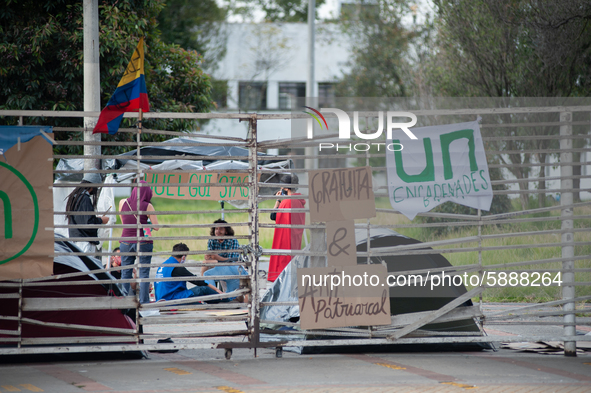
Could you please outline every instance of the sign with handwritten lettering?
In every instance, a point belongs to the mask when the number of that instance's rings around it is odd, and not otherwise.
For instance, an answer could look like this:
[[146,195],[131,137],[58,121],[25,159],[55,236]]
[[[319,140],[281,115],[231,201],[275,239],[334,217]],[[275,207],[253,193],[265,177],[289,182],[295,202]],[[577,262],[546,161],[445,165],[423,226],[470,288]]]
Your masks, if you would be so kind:
[[300,326],[304,329],[313,329],[334,327],[391,325],[390,300],[388,288],[386,283],[387,269],[384,265],[357,265],[357,266],[318,268],[304,268],[298,269],[298,293],[300,313]]
[[327,262],[328,266],[357,266],[357,259],[354,220],[348,220],[346,221],[330,221],[326,223],[327,239]]
[[360,167],[358,168],[328,169],[309,171],[309,190],[310,212],[311,222],[341,221],[353,219],[375,217],[375,204],[372,183],[371,167]]
[[52,149],[53,136],[51,126],[1,126],[0,131],[0,280],[33,278],[50,276],[53,272],[54,232],[45,228],[53,227],[53,193],[51,187],[53,182]]
[[[439,205],[449,201],[476,209],[489,210],[493,199],[493,191],[483,142],[478,121],[419,128],[412,129],[420,138],[416,140],[404,141],[404,149],[393,151],[386,149],[389,200],[393,208],[412,220],[417,214],[429,211]],[[388,141],[397,144],[399,140],[391,139]]]
[[[249,195],[249,190],[248,185],[249,179],[249,175],[245,173],[227,172],[229,173],[218,173],[202,171],[188,172],[156,173],[147,171],[144,178],[148,183],[155,184],[151,188],[155,197],[174,199],[205,200],[247,200]],[[216,183],[221,183],[224,185],[212,185]]]

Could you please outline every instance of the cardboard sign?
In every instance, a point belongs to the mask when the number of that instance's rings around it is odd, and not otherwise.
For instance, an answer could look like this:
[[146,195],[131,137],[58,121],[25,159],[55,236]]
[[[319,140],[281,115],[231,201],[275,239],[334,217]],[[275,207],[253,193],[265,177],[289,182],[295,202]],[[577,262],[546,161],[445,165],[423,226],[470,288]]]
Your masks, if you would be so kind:
[[[450,201],[477,209],[489,210],[492,202],[493,194],[483,143],[478,121],[464,123],[418,128],[413,128],[413,132],[419,136],[418,140],[405,140],[403,151],[386,150],[389,198],[392,206],[411,220],[419,213],[428,211],[445,202]],[[392,139],[388,142],[398,143],[401,141]]]
[[44,228],[53,226],[53,199],[51,187],[53,182],[52,163],[52,145],[39,130],[43,130],[48,136],[52,138],[51,127],[30,126],[12,127],[0,127],[0,280],[32,278],[50,276],[53,272],[53,246],[54,236],[53,231],[48,231]]
[[[192,173],[152,173],[147,171],[145,175],[144,180],[149,183],[156,184],[168,183],[169,184],[177,184],[184,183],[188,186],[155,186],[151,187],[155,197],[175,199],[204,200],[248,200],[249,194],[248,181],[249,183],[249,175],[244,173],[215,173],[203,171],[196,171]],[[223,183],[229,184],[226,186],[212,186],[208,184]]]
[[309,186],[310,216],[312,222],[344,221],[354,219],[375,217],[375,205],[372,181],[371,167],[361,167],[357,168],[329,169],[309,171]]
[[346,221],[330,221],[326,223],[327,239],[327,262],[328,266],[357,266],[357,259],[354,220],[348,220]]
[[387,268],[382,265],[358,265],[356,266],[320,268],[304,268],[298,269],[298,288],[300,315],[300,326],[304,329],[313,329],[334,327],[387,325],[391,324],[390,299],[386,282]]

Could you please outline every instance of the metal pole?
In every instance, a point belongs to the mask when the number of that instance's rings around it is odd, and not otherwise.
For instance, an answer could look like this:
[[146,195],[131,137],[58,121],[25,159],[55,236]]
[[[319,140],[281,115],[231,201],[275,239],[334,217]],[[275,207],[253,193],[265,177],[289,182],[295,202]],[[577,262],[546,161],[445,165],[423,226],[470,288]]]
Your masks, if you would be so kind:
[[[139,237],[141,232],[140,231],[141,226],[140,213],[141,206],[140,203],[141,198],[140,181],[142,176],[142,172],[140,163],[141,159],[141,139],[143,115],[141,107],[139,108],[136,140],[137,144],[136,151],[137,174],[136,183],[137,190],[136,219],[137,228],[136,232],[136,236]],[[139,310],[141,306],[141,283],[139,282],[140,276],[140,270],[139,266],[140,262],[140,257],[143,256],[140,250],[140,240],[138,240],[136,244],[136,257],[133,270],[137,275],[136,280],[135,296],[137,304],[136,313],[136,342],[138,345],[141,343],[140,334],[142,331],[140,327],[140,317]]]
[[[83,0],[83,27],[84,47],[83,51],[84,63],[84,111],[92,111],[97,112],[101,110],[100,103],[100,79],[99,56],[99,19],[98,0]],[[101,142],[101,134],[92,134],[92,131],[98,119],[94,117],[84,117],[84,142],[94,141]],[[91,156],[96,156],[100,155],[101,151],[100,145],[84,145],[84,155]],[[84,159],[84,170],[100,169],[100,159]]]
[[251,342],[254,348],[254,356],[257,357],[257,349],[259,342],[259,332],[260,310],[259,299],[258,276],[259,269],[258,265],[259,259],[258,249],[259,245],[259,232],[258,221],[259,217],[258,206],[258,167],[257,144],[257,122],[255,113],[249,123],[249,132],[247,138],[247,142],[249,150],[249,174],[250,178],[249,199],[249,213],[250,225],[251,245],[253,252],[251,270],[251,291],[250,302],[251,310],[250,320]]
[[[370,232],[371,222],[369,217],[367,220],[367,253],[368,253],[367,257],[366,264],[371,264],[371,258],[370,254],[371,250],[371,230]],[[370,164],[369,151],[365,151],[366,161],[366,166],[370,168]],[[366,118],[366,127],[368,127],[369,123],[369,118]]]
[[314,49],[315,39],[315,0],[310,0],[308,3],[308,71],[306,89],[306,97],[314,97],[315,95],[314,87],[315,81],[315,53]]
[[[479,278],[479,282],[482,282],[483,271],[482,266],[482,224],[483,226],[482,218],[482,214],[481,209],[477,209],[478,217],[478,262],[479,268],[478,272]],[[480,311],[482,311],[483,296],[481,291],[479,298],[479,303]]]
[[17,329],[18,333],[18,337],[19,341],[17,343],[17,348],[21,349],[22,341],[22,314],[23,292],[23,279],[19,279],[19,288],[18,309],[18,325]]
[[[315,12],[315,0],[309,0],[308,5],[308,71],[306,87],[306,97],[310,98],[316,96],[315,91]],[[318,159],[305,159],[304,161],[306,169],[314,169],[318,168]],[[311,147],[305,147],[305,156],[315,156],[317,153],[315,147],[309,146]],[[313,103],[308,101],[307,105],[316,105]]]
[[[562,258],[574,258],[574,235],[572,231],[573,227],[573,210],[572,206],[573,200],[573,195],[572,191],[563,191],[560,198],[561,206],[565,206],[561,211],[562,224],[561,228],[565,231],[562,235]],[[573,155],[572,151],[573,145],[572,138],[560,139],[561,186],[561,189],[572,189],[573,185],[572,174],[572,165],[563,165],[566,164],[572,164]],[[574,259],[563,261],[562,268],[562,299],[565,300],[575,298],[575,290]],[[564,314],[564,332],[565,336],[572,337],[576,336],[576,317],[574,313]],[[576,356],[576,341],[564,341],[565,356]],[[560,125],[560,137],[568,137],[572,136],[572,124]],[[572,122],[572,112],[562,112],[560,115],[560,122]],[[575,311],[575,302],[564,303],[563,311]]]

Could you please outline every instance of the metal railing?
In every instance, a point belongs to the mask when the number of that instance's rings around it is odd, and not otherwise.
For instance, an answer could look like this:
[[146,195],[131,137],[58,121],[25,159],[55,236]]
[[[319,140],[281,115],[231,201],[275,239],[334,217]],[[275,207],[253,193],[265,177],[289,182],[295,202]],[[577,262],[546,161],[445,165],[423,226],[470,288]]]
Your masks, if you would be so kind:
[[[235,236],[249,245],[240,251],[243,257],[240,263],[249,273],[242,288],[231,294],[212,295],[198,299],[207,301],[247,295],[249,303],[192,304],[196,298],[140,304],[138,290],[136,296],[40,297],[24,295],[31,289],[135,283],[167,281],[151,278],[85,280],[88,275],[122,271],[121,266],[33,279],[9,280],[0,283],[2,303],[15,302],[16,315],[0,312],[0,320],[13,322],[14,329],[0,329],[0,354],[223,348],[229,357],[232,348],[255,348],[294,346],[298,347],[389,344],[564,341],[566,354],[575,354],[577,341],[591,341],[591,336],[576,335],[576,326],[590,326],[591,274],[591,201],[573,201],[573,193],[589,192],[585,187],[573,188],[573,180],[583,181],[591,179],[591,168],[576,175],[572,172],[573,162],[572,153],[589,154],[589,133],[573,135],[573,127],[590,127],[589,120],[573,120],[573,113],[591,113],[591,106],[518,108],[414,111],[418,117],[442,116],[450,119],[483,116],[482,132],[485,143],[512,140],[536,140],[535,136],[514,136],[509,131],[516,127],[549,127],[554,131],[536,138],[559,142],[559,147],[517,150],[487,149],[489,167],[507,172],[516,168],[556,168],[559,172],[550,176],[492,180],[492,186],[513,186],[518,189],[499,189],[494,191],[495,196],[531,196],[560,193],[560,201],[547,206],[485,215],[479,210],[474,214],[432,212],[420,214],[421,221],[408,221],[385,203],[388,193],[384,181],[374,180],[378,217],[356,221],[355,228],[367,230],[383,228],[412,234],[425,242],[414,245],[373,248],[370,236],[365,251],[358,251],[358,260],[368,263],[379,257],[441,254],[450,259],[452,267],[430,269],[430,273],[473,274],[480,278],[492,271],[498,273],[561,273],[562,285],[546,285],[540,293],[544,302],[536,304],[518,304],[500,312],[484,313],[488,300],[522,301],[535,294],[528,285],[477,285],[455,300],[440,308],[392,316],[392,325],[367,328],[342,328],[303,330],[294,322],[260,320],[261,307],[296,306],[297,302],[260,302],[259,269],[262,255],[299,255],[324,259],[324,224],[308,224],[300,226],[310,233],[312,251],[260,249],[262,231],[267,233],[280,225],[261,221],[260,216],[276,210],[259,206],[278,197],[258,192],[263,189],[280,187],[278,183],[262,183],[257,180],[260,174],[292,172],[305,175],[299,187],[304,195],[297,197],[307,200],[304,161],[312,160],[322,167],[324,161],[338,159],[347,166],[370,166],[370,159],[384,159],[385,153],[353,152],[314,155],[284,154],[273,157],[278,160],[291,159],[296,168],[266,169],[258,165],[259,153],[269,148],[287,147],[295,151],[328,139],[259,141],[257,127],[259,122],[271,119],[292,119],[298,114],[215,114],[145,113],[143,118],[222,119],[248,122],[247,138],[200,135],[198,137],[224,139],[224,144],[248,149],[249,196],[246,208],[225,210],[226,215],[249,213],[246,221],[229,221],[233,227],[248,229],[248,233]],[[135,327],[127,329],[43,321],[25,316],[34,311],[71,311],[100,309],[135,309]],[[472,319],[480,329],[521,319],[523,325],[564,326],[564,334],[542,335],[534,334],[511,336],[461,332],[440,332],[422,329],[425,325]],[[183,235],[153,236],[153,242],[201,242],[215,237],[194,233],[214,224],[161,223],[152,227],[169,230],[183,230]],[[44,337],[22,337],[22,327],[26,324],[73,331],[93,332],[92,336]],[[138,129],[121,129],[136,136],[135,142],[110,142],[56,141],[56,145],[79,146],[89,144],[135,148],[158,146],[162,143],[140,141]],[[97,116],[99,113],[35,111],[0,111],[1,117],[39,118]],[[125,157],[138,165],[117,169],[93,170],[98,173],[142,176],[145,171],[139,161],[167,159],[171,157],[139,155]],[[554,113],[560,118],[553,121],[505,123],[495,122],[495,115]],[[153,211],[159,218],[173,215],[216,214],[218,210],[207,209]],[[167,251],[137,252],[134,268],[159,268],[163,263],[139,264],[139,257],[145,255],[159,258],[172,255]],[[53,158],[114,159],[116,155],[54,155]],[[47,256],[86,255],[100,258],[112,256],[113,252],[100,251],[92,253],[57,253]],[[527,163],[503,163],[503,155],[529,156]],[[141,133],[183,136],[187,133],[142,129]],[[385,178],[386,167],[371,164],[375,179]],[[535,161],[542,154],[559,154],[559,162]],[[186,253],[195,260],[210,252],[202,247]],[[561,181],[553,189],[533,188],[540,182]],[[109,224],[100,227],[119,231],[125,227],[142,227],[135,225]],[[195,268],[215,266],[201,262],[186,262],[184,267]],[[91,239],[102,242],[124,240],[119,235]],[[81,128],[55,127],[54,132],[83,132]],[[93,227],[65,224],[44,230]],[[157,327],[181,325],[187,328],[163,332]],[[154,183],[152,187],[187,186],[183,183]],[[426,274],[426,269],[400,271],[395,274]],[[267,325],[280,325],[292,328],[289,332],[269,329]],[[183,160],[196,161],[211,158],[206,156],[182,156]],[[246,276],[210,276],[206,279],[240,279]],[[443,229],[447,231],[435,241],[430,231]],[[474,307],[457,307],[471,299],[478,299]],[[313,340],[294,340],[286,334],[317,338]],[[275,341],[262,341],[261,333],[277,336]],[[98,215],[117,216],[123,212],[97,211]],[[101,184],[110,188],[130,187],[126,184]],[[583,147],[573,148],[572,140],[583,140]],[[229,311],[210,315],[203,311],[212,309]],[[173,338],[176,343],[156,343],[162,338]],[[70,170],[54,170],[54,174],[77,173]],[[56,215],[72,215],[76,213],[59,210]],[[137,207],[131,214],[147,214]],[[55,189],[72,185],[55,183]],[[494,254],[506,255],[506,259],[493,258]],[[216,322],[216,329],[207,329],[211,322]],[[198,142],[187,145],[202,146],[208,143]],[[236,322],[244,322],[244,328],[237,328]],[[292,212],[309,212],[306,207]],[[215,159],[233,159],[220,156]]]

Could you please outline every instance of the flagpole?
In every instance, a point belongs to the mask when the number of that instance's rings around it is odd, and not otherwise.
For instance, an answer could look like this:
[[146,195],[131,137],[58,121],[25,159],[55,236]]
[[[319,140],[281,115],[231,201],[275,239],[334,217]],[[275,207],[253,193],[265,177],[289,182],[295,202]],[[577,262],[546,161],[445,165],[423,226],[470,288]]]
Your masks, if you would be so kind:
[[[137,227],[136,236],[139,238],[141,231],[140,211],[141,189],[139,188],[141,185],[140,181],[142,176],[140,161],[141,161],[141,152],[140,154],[141,142],[142,122],[143,116],[142,109],[139,107],[137,132],[136,137],[137,145],[136,149],[137,169],[136,188],[137,186],[137,207],[136,205],[137,212],[136,217]],[[140,275],[140,269],[139,267],[141,254],[140,249],[141,242],[138,238],[136,245],[137,256],[136,257],[134,271],[137,273],[136,278],[135,296],[138,306],[136,314],[136,331],[138,339],[137,344],[143,343],[139,338],[140,334],[139,326],[139,309],[141,305],[140,302],[141,299],[140,294],[141,290]]]

